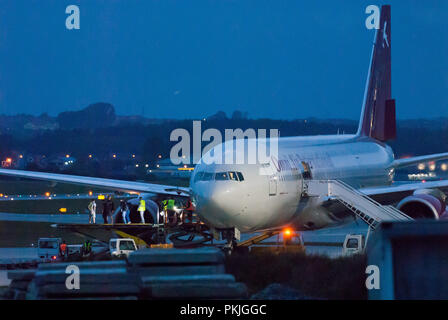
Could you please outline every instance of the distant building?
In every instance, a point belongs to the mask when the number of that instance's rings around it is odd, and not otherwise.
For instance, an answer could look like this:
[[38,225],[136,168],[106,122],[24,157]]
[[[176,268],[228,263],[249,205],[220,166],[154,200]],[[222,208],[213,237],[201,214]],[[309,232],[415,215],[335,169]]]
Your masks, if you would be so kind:
[[195,166],[193,165],[186,165],[182,164],[178,165],[173,164],[170,158],[162,159],[157,161],[155,167],[147,170],[147,174],[151,174],[159,178],[175,177],[182,178],[190,178]]

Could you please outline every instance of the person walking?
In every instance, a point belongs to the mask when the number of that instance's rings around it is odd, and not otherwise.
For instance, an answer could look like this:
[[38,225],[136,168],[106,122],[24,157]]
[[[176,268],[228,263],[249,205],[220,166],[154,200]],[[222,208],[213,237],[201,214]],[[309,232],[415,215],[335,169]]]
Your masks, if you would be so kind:
[[146,205],[145,200],[142,199],[142,197],[139,197],[139,205],[138,210],[140,214],[141,219],[141,223],[145,224],[144,214],[146,210]]
[[112,221],[112,217],[111,216],[113,212],[114,208],[114,204],[111,196],[108,196],[107,201],[106,199],[103,203],[103,214],[104,224],[108,224],[109,222],[108,223],[109,217]]
[[166,224],[168,222],[167,213],[167,201],[165,198],[161,203],[161,213],[160,213],[163,219],[163,223]]
[[122,200],[120,202],[120,209],[122,216],[123,222],[124,224],[128,224],[129,222],[127,213],[129,210],[126,201]]
[[193,212],[195,211],[195,207],[190,198],[187,201],[187,203],[184,210],[183,211],[183,222],[187,222],[186,221],[188,217],[190,223],[193,223]]
[[171,197],[167,200],[166,211],[167,215],[169,223],[169,224],[174,225],[176,225],[178,221],[177,217],[177,213],[175,210],[175,200]]
[[64,239],[60,245],[60,255],[62,260],[65,260],[68,254],[67,253],[67,245],[65,241]]
[[94,199],[93,198],[89,204],[88,203],[89,217],[89,224],[93,223],[94,225],[96,222],[96,203]]

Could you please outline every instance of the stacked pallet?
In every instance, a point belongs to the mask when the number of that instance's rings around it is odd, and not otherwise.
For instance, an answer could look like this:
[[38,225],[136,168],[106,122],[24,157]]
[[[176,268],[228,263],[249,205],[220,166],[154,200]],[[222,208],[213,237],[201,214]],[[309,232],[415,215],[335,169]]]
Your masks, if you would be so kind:
[[177,299],[185,298],[198,299],[239,299],[247,297],[247,289],[244,284],[236,282],[233,276],[225,273],[224,262],[225,257],[221,250],[213,248],[199,248],[197,249],[146,249],[137,251],[131,254],[127,260],[57,263],[50,263],[40,264],[36,270],[16,270],[8,272],[8,276],[12,281],[11,286],[17,286],[10,298],[21,299]]
[[5,294],[5,298],[10,299],[21,300],[25,299],[28,289],[30,283],[34,277],[36,269],[19,269],[17,270],[9,270],[7,274],[8,277],[11,281],[8,291]]
[[175,249],[171,250],[157,249],[152,249],[142,250],[135,252],[129,257],[128,262],[130,265],[130,272],[138,275],[140,280],[139,285],[141,289],[142,297],[148,299],[180,299],[184,298],[203,299],[237,299],[246,298],[247,294],[247,289],[245,285],[241,283],[237,283],[232,275],[225,274],[224,261],[225,257],[221,250],[213,248],[201,248],[199,249]]
[[[40,264],[36,272],[33,280],[28,290],[27,299],[107,299],[111,298],[126,299],[137,299],[139,294],[138,282],[134,275],[128,272],[126,261],[120,261],[115,261],[74,262],[66,263],[56,263]],[[73,270],[74,265],[79,271],[79,286],[77,286],[75,278],[77,276]]]

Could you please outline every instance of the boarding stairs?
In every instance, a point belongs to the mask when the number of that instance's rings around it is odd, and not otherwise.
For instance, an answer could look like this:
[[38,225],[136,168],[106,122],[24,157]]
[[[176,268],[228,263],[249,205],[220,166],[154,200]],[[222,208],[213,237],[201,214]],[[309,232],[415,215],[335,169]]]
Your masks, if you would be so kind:
[[394,207],[389,205],[382,205],[366,195],[347,184],[338,180],[304,180],[303,195],[310,197],[320,197],[327,200],[335,200],[341,203],[358,217],[361,219],[373,230],[383,221],[408,221],[413,219]]

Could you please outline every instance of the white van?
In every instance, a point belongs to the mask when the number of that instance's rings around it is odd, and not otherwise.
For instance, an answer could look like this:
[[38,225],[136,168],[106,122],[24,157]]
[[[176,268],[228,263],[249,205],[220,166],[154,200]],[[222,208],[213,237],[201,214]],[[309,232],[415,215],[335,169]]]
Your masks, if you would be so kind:
[[43,262],[57,261],[61,260],[60,249],[60,244],[62,243],[62,239],[60,238],[39,238],[38,243],[38,258]]
[[365,248],[365,239],[364,235],[356,234],[347,234],[345,238],[342,251],[343,256],[349,256],[351,255],[363,253],[363,252]]
[[135,243],[133,239],[127,238],[114,238],[109,240],[109,250],[112,257],[122,257],[126,256],[126,257],[132,252],[137,250],[136,244]]

